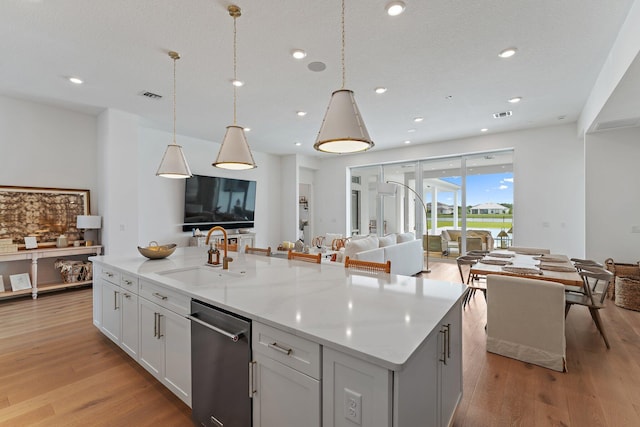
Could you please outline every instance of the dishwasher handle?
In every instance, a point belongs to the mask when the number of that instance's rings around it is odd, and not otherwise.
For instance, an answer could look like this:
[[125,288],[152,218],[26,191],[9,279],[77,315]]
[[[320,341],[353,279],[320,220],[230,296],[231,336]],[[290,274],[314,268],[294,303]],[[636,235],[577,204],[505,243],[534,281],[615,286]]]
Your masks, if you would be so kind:
[[236,333],[229,332],[208,323],[194,316],[198,313],[193,313],[185,316],[190,320],[195,322],[205,327],[223,335],[231,339],[232,341],[237,342],[241,336],[245,333],[245,329]]

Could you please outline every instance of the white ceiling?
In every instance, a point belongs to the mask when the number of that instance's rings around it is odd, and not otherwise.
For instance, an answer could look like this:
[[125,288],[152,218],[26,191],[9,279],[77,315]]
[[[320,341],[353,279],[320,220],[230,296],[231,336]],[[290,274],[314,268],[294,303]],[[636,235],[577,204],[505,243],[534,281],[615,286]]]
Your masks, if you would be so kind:
[[[384,7],[388,0],[346,0],[346,87],[354,90],[359,107],[377,149],[401,147],[406,139],[416,144],[476,135],[482,127],[493,133],[576,121],[633,0],[504,0],[482,1],[456,0],[406,0],[406,13],[389,18]],[[172,63],[166,52],[176,49],[183,57],[177,62],[177,133],[219,142],[233,119],[232,19],[226,12],[227,0],[2,0],[0,7],[0,94],[43,102],[93,114],[110,107],[142,116],[144,125],[170,131],[172,127]],[[340,0],[293,0],[285,1],[237,0],[244,14],[237,20],[238,77],[247,83],[238,90],[238,124],[253,128],[246,134],[252,149],[267,153],[321,155],[312,148],[332,91],[340,88]],[[507,60],[498,58],[497,53],[510,46],[518,47],[518,54]],[[304,60],[294,60],[289,53],[296,47],[309,52]],[[324,72],[311,72],[306,66],[317,60],[327,65]],[[143,90],[163,95],[162,100],[151,100],[139,95]],[[510,118],[492,119],[492,113],[514,110]],[[65,79],[77,75],[87,83],[77,87]],[[373,92],[378,85],[389,88],[382,96]],[[523,102],[513,105],[506,100],[521,95]],[[298,109],[308,112],[305,118],[296,116]],[[425,118],[420,124],[412,121],[417,115]],[[158,141],[161,148],[170,141]]]

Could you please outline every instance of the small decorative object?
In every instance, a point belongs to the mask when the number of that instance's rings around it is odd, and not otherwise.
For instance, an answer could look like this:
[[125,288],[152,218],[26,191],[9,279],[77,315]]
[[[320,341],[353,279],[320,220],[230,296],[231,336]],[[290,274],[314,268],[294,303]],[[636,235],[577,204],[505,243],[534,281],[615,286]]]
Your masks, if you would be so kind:
[[176,250],[177,245],[173,243],[165,245],[160,245],[155,241],[151,241],[148,247],[138,247],[138,251],[144,256],[150,259],[161,259],[166,257],[172,254]]
[[57,259],[54,264],[55,268],[60,270],[62,279],[64,283],[73,283],[81,281],[87,281],[92,280],[92,263],[87,261],[77,261],[61,259]]
[[64,235],[60,235],[56,240],[56,247],[60,248],[64,248],[68,246],[68,244],[67,237]]
[[10,275],[10,279],[12,290],[15,291],[29,289],[31,288],[30,275],[27,273],[18,274]]
[[24,238],[25,244],[25,248],[28,249],[34,249],[38,247],[38,245],[36,237],[32,236],[28,236]]

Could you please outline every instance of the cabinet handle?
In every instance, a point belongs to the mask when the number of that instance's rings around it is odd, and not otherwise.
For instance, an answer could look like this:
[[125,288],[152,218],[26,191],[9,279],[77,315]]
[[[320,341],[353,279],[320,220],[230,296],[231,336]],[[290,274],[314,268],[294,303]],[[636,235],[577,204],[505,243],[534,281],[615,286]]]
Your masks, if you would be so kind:
[[438,332],[443,336],[443,344],[442,357],[438,359],[442,362],[446,365],[447,364],[446,357],[446,331],[442,329]]
[[123,296],[128,299],[132,298],[131,297],[131,295],[127,293],[124,293]]
[[275,342],[272,342],[274,343],[269,343],[268,346],[270,348],[277,351],[289,356],[292,352],[293,350],[289,348],[284,348],[277,344],[279,343]]
[[153,293],[153,297],[154,296],[162,300],[167,300],[168,297],[156,292],[157,293]]
[[450,334],[451,324],[447,324],[446,327],[446,343],[447,355],[447,359],[451,359],[450,342],[451,341]]
[[130,280],[124,280],[124,283],[127,285],[131,285],[134,283]]
[[254,381],[254,366],[256,363],[255,361],[251,361],[248,363],[249,367],[249,397],[252,398],[253,396],[257,391],[255,388]]
[[160,339],[164,336],[161,331],[161,318],[163,315],[159,313],[157,313],[157,338]]
[[105,275],[111,278],[115,275],[114,274],[109,272],[105,272]]
[[118,298],[117,297],[119,293],[118,291],[114,291],[114,310],[117,310],[119,308],[117,302]]
[[159,326],[158,317],[159,313],[155,312],[154,313],[154,337],[158,338],[159,337],[158,326]]

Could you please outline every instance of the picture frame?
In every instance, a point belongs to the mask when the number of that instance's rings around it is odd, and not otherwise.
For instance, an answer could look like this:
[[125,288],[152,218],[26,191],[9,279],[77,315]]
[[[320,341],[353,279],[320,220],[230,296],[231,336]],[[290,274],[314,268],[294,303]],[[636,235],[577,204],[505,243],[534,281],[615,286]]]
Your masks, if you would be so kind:
[[0,238],[9,238],[22,249],[25,245],[25,237],[35,237],[39,247],[54,246],[58,236],[65,234],[71,241],[81,239],[81,231],[76,228],[76,219],[78,215],[90,215],[90,191],[83,189],[70,189],[39,187],[0,186],[0,223],[2,227],[0,231]]
[[32,285],[30,279],[29,273],[22,273],[18,274],[10,275],[10,279],[12,291],[16,291],[30,289],[32,288]]
[[0,275],[0,293],[5,292],[3,277],[4,276]]
[[34,236],[25,236],[24,239],[25,249],[34,249],[38,247],[37,238]]

